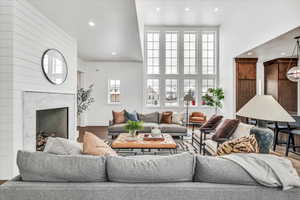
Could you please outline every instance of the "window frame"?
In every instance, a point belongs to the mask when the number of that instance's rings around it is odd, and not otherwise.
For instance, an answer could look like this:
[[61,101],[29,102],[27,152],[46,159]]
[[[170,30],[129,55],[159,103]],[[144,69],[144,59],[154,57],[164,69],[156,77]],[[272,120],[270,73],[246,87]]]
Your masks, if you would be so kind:
[[[183,100],[184,92],[184,79],[196,79],[196,106],[193,106],[193,108],[202,108],[207,107],[201,104],[202,90],[202,80],[205,79],[215,78],[216,87],[220,86],[219,85],[219,26],[201,26],[197,27],[193,26],[145,26],[144,37],[144,58],[145,60],[143,70],[143,108],[147,109],[150,108],[161,109],[166,108],[170,108],[169,106],[165,106],[165,79],[177,79],[179,104],[173,108],[186,108]],[[209,33],[212,32],[215,34],[215,69],[216,75],[208,75],[202,74],[202,40],[202,33]],[[147,74],[147,51],[146,47],[147,39],[147,32],[159,32],[160,34],[159,39],[160,37],[159,50],[160,48],[159,59],[159,74]],[[177,70],[178,74],[166,74],[165,63],[166,65],[165,54],[165,34],[168,32],[178,32],[177,41],[178,39],[177,46],[178,44],[177,53],[178,57],[177,58]],[[196,32],[196,74],[184,74],[184,34],[189,32]],[[159,79],[160,87],[159,93],[160,97],[160,101],[159,106],[155,107],[146,105],[146,99],[147,95],[145,91],[147,87],[147,79]]]
[[[107,93],[107,103],[113,105],[117,105],[121,104],[121,80],[119,79],[110,79],[106,82],[108,82]],[[118,81],[120,82],[119,87],[119,92],[120,90],[119,95],[119,102],[112,102],[111,100],[110,93],[111,85],[111,81]]]

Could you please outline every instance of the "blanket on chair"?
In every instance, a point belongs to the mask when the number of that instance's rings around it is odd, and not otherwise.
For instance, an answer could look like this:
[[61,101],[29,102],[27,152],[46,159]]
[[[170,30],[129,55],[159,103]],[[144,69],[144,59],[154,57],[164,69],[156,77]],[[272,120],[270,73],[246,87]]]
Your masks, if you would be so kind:
[[268,154],[255,154],[253,153],[249,154],[237,153],[227,155],[219,157],[221,158],[229,160],[237,164],[247,171],[251,177],[257,181],[258,183],[267,187],[282,187],[283,190],[287,190],[296,187],[300,187],[300,178],[297,173],[296,169],[293,166],[290,160],[280,157]]

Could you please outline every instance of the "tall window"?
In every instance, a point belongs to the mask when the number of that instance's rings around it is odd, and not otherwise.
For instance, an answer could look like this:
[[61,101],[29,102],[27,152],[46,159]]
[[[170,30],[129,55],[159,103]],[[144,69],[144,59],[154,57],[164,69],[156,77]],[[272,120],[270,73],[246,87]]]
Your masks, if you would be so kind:
[[193,105],[193,102],[189,102],[190,104],[190,106],[196,106],[197,99],[196,90],[196,80],[194,79],[185,79],[184,82],[184,96],[188,94],[190,90],[195,100],[195,105]]
[[202,74],[207,75],[211,75],[216,74],[215,63],[215,33],[203,33],[202,36]]
[[145,81],[144,87],[145,105],[151,107],[185,107],[184,97],[190,91],[194,97],[195,101],[190,103],[190,106],[201,106],[200,99],[206,93],[208,88],[213,88],[217,87],[218,81],[218,40],[218,27],[165,27],[145,26],[145,61],[144,79]]
[[166,79],[165,84],[165,106],[178,106],[178,81],[175,79]]
[[108,83],[108,103],[113,104],[119,104],[120,102],[120,80],[109,80]]
[[203,79],[202,82],[202,95],[206,95],[205,94],[209,88],[214,88],[216,87],[215,82],[215,80],[213,79]]
[[196,71],[196,33],[194,32],[188,32],[184,33],[184,74],[194,74],[198,73]]
[[177,32],[167,32],[165,35],[165,63],[166,61],[165,67],[166,71],[164,72],[167,74],[176,74],[178,73],[177,60],[177,46],[178,36]]
[[147,48],[146,46],[147,54],[147,74],[159,74],[160,72],[159,61],[160,55],[159,57],[160,49],[159,51],[160,39],[160,33],[158,32],[148,32],[147,35],[147,44],[146,42]]
[[146,101],[146,105],[155,107],[160,106],[160,102],[159,85],[159,79],[148,79],[147,81],[147,85],[146,94],[147,92]]

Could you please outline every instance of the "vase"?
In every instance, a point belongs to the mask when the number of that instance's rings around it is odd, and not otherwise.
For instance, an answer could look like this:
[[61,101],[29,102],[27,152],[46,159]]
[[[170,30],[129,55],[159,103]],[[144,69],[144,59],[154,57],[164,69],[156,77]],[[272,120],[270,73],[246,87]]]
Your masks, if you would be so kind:
[[161,130],[158,128],[153,128],[151,131],[151,136],[153,137],[157,137],[161,135]]
[[131,137],[136,137],[137,135],[137,130],[129,130],[129,133]]

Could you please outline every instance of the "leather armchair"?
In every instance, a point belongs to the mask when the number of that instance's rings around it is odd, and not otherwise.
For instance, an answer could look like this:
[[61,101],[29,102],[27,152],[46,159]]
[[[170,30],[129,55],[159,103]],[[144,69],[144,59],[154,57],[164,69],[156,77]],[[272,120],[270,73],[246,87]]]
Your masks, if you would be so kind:
[[203,123],[206,122],[206,117],[203,113],[199,112],[193,112],[189,117],[189,122],[199,123]]

